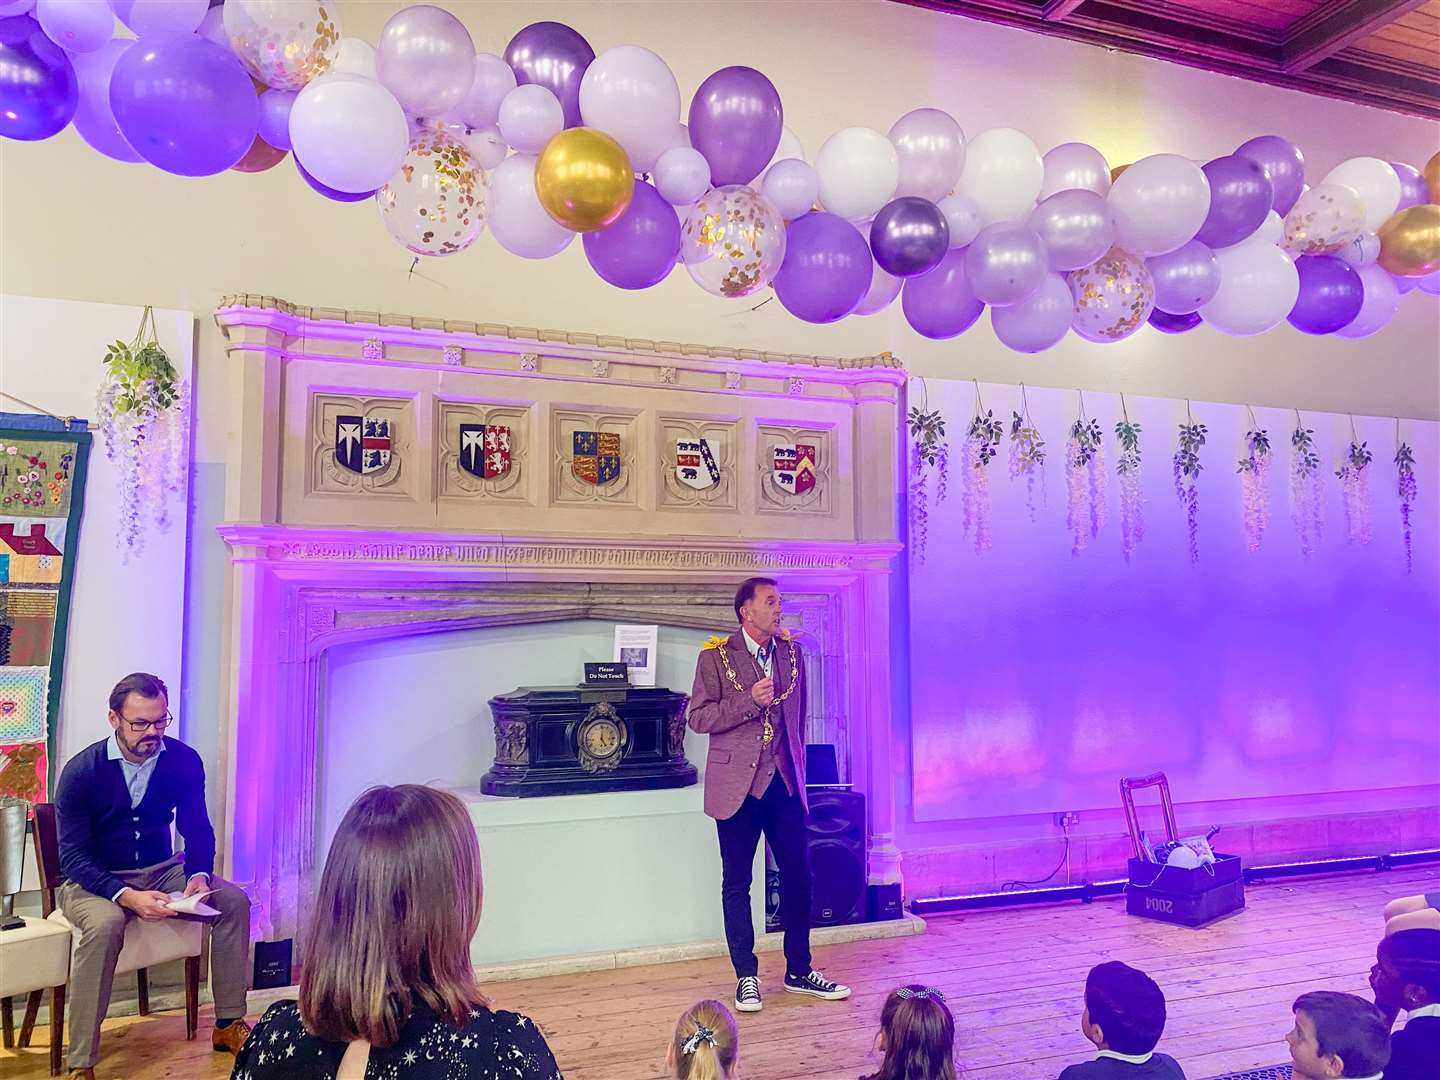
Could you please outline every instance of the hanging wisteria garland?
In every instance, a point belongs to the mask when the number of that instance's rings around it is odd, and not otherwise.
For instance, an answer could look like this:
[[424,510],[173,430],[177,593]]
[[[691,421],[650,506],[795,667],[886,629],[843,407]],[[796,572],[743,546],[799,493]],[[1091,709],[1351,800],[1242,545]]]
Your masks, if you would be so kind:
[[1267,431],[1259,427],[1252,409],[1247,408],[1251,425],[1244,435],[1245,456],[1238,460],[1237,471],[1240,476],[1247,549],[1252,553],[1259,550],[1264,533],[1269,523],[1269,473],[1272,457]]
[[1123,393],[1121,397],[1122,419],[1116,424],[1115,434],[1120,450],[1117,462],[1117,473],[1119,478],[1122,551],[1126,562],[1130,561],[1131,553],[1144,536],[1143,489],[1139,441],[1141,430],[1141,424],[1130,420]]
[[921,381],[922,404],[909,409],[907,423],[911,437],[911,478],[909,487],[910,535],[910,552],[914,561],[923,563],[928,539],[928,506],[927,471],[933,467],[937,472],[936,505],[944,501],[948,493],[948,443],[945,437],[945,422],[941,410],[927,411],[928,397],[923,379]]
[[1021,407],[1019,411],[1013,411],[1010,429],[1010,444],[1008,460],[1009,476],[1012,481],[1023,476],[1026,487],[1026,505],[1031,521],[1035,522],[1037,513],[1036,490],[1038,478],[1040,506],[1046,503],[1045,475],[1046,445],[1029,413],[1025,387],[1021,384]]
[[1189,556],[1192,563],[1198,563],[1198,479],[1203,469],[1198,452],[1206,443],[1206,425],[1195,422],[1187,400],[1187,422],[1179,424],[1177,449],[1173,459],[1173,472],[1176,494],[1186,513]]
[[1407,574],[1413,572],[1413,556],[1411,512],[1418,493],[1418,487],[1414,469],[1414,455],[1410,446],[1400,439],[1400,422],[1397,417],[1396,426],[1397,449],[1393,460],[1397,471],[1397,493],[1399,497],[1406,570]]
[[1358,441],[1352,416],[1351,421],[1352,437],[1342,463],[1335,469],[1335,474],[1341,481],[1348,542],[1363,545],[1370,543],[1372,537],[1371,522],[1371,505],[1368,470],[1374,455],[1368,450],[1366,441]]
[[1106,484],[1102,435],[1098,420],[1085,417],[1083,391],[1079,396],[1079,414],[1072,424],[1066,446],[1067,523],[1072,539],[1072,556],[1077,556],[1099,532],[1106,518]]
[[1308,558],[1318,544],[1323,533],[1323,505],[1320,486],[1320,459],[1314,444],[1314,430],[1305,427],[1297,409],[1296,414],[1296,426],[1291,435],[1290,490],[1290,504],[1292,520],[1304,557]]
[[1004,427],[991,410],[984,410],[977,381],[975,385],[975,402],[974,411],[962,445],[963,463],[962,490],[962,528],[966,535],[973,533],[974,550],[978,555],[991,547],[991,507],[988,471],[989,464],[998,454]]

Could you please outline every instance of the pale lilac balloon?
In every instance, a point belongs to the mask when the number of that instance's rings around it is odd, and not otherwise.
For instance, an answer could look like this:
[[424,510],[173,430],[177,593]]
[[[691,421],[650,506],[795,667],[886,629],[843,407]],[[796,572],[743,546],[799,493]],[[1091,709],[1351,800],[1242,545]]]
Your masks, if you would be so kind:
[[888,308],[899,294],[905,279],[889,274],[877,265],[873,269],[870,288],[855,308],[851,315],[865,316],[878,313]]
[[499,130],[507,142],[519,152],[538,154],[550,139],[564,128],[563,108],[552,92],[542,85],[524,84],[507,94],[501,105],[498,123]]
[[1108,251],[1113,241],[1113,231],[1105,199],[1091,190],[1083,188],[1069,188],[1057,192],[1044,199],[1030,214],[1026,224],[1039,235],[1047,250],[1049,267],[1056,271],[1070,271],[1089,265]]
[[1059,192],[1069,190],[1087,190],[1104,197],[1111,187],[1110,167],[1102,154],[1092,146],[1076,141],[1055,146],[1043,156],[1044,177],[1039,197],[1042,201]]
[[936,340],[952,338],[964,332],[978,319],[985,306],[972,289],[965,272],[965,250],[952,248],[934,270],[907,280],[902,291],[902,306],[905,317],[910,326],[924,337]]
[[475,60],[475,72],[468,94],[447,117],[477,129],[497,125],[501,104],[507,94],[517,86],[516,74],[502,58],[488,53],[477,53]]
[[692,99],[688,119],[691,143],[710,163],[713,183],[717,186],[748,184],[767,166],[779,143],[783,126],[783,112],[778,91],[764,74],[750,67],[732,66],[717,71],[705,79]]
[[167,34],[188,34],[197,30],[209,9],[209,0],[110,0],[110,5],[117,17],[139,37]]
[[965,135],[959,124],[946,112],[932,108],[919,108],[905,114],[890,129],[888,136],[895,148],[899,162],[899,180],[895,192],[896,197],[915,196],[934,202],[948,194],[958,181],[965,159]]
[[536,159],[533,155],[517,154],[510,156],[491,173],[489,189],[490,229],[493,236],[510,253],[526,258],[541,259],[550,257],[565,249],[577,234],[554,221],[539,201],[534,182]]
[[635,45],[621,45],[602,52],[589,66],[581,82],[579,98],[584,125],[604,132],[621,145],[637,173],[651,172],[659,156],[671,145],[680,116],[681,96],[675,76],[663,59],[651,50]]
[[1154,283],[1155,307],[1170,314],[1185,314],[1197,311],[1214,297],[1220,286],[1220,265],[1212,249],[1198,240],[1193,240],[1172,252],[1147,259],[1146,264]]
[[413,115],[440,116],[458,107],[470,92],[475,76],[476,52],[472,38],[462,23],[447,10],[433,5],[419,4],[401,10],[389,19],[382,30],[376,48],[376,66],[378,81],[389,89],[407,112]]
[[115,160],[128,163],[137,163],[146,160],[129,143],[120,131],[110,104],[110,84],[115,66],[122,55],[135,43],[133,39],[114,38],[96,51],[73,56],[72,61],[79,83],[78,106],[72,122],[77,133],[94,149]]
[[584,254],[597,275],[610,284],[623,289],[634,290],[648,288],[664,279],[673,268],[679,256],[681,236],[680,223],[673,208],[648,184],[637,180],[629,207],[612,225],[598,231],[585,233],[583,237]]
[[1195,238],[1212,248],[1230,246],[1252,234],[1267,217],[1274,199],[1274,189],[1262,166],[1251,158],[1231,155],[1207,162],[1202,168],[1210,185],[1210,206],[1205,220]]
[[984,228],[966,250],[965,261],[966,276],[976,296],[985,304],[1004,305],[1015,303],[1030,295],[1043,281],[1048,270],[1047,257],[1044,244],[1038,234],[1028,226],[1007,222],[997,222]]
[[0,0],[0,18],[22,15],[31,12],[35,4],[35,0]]
[[880,210],[868,230],[870,245],[876,263],[888,273],[904,277],[925,273],[937,266],[950,247],[948,226],[944,215],[933,201],[917,196],[908,196],[894,199]]
[[869,250],[858,230],[845,219],[826,212],[811,212],[791,222],[787,228],[785,257],[773,280],[776,296],[787,310],[806,322],[821,324],[837,321],[850,313],[867,293],[872,280],[873,264]]
[[197,35],[207,39],[228,50],[232,50],[230,38],[224,26],[224,9],[223,5],[211,7],[207,12],[196,31]]
[[819,192],[819,181],[817,173],[811,165],[797,157],[779,160],[766,171],[761,183],[761,192],[775,207],[785,220],[793,220],[810,211],[816,204]]
[[35,9],[35,16],[48,37],[72,55],[96,51],[111,40],[114,24],[114,14],[102,0],[38,0]]
[[961,248],[967,246],[975,239],[982,227],[982,218],[979,206],[967,196],[958,193],[947,196],[939,201],[937,205],[946,218],[951,248]]
[[1392,280],[1401,280],[1409,283],[1413,283],[1423,292],[1429,295],[1440,295],[1440,271],[1436,271],[1419,278],[1408,277],[1401,279],[1395,279],[1392,274]]
[[507,158],[508,148],[496,125],[475,129],[463,126],[458,136],[465,145],[478,165],[487,171],[497,167]]
[[1210,187],[1204,171],[1190,159],[1173,154],[1156,154],[1141,159],[1133,164],[1115,180],[1107,197],[1117,245],[1124,250],[1146,257],[1174,250],[1196,236],[1210,209]]
[[1303,155],[1297,146],[1280,136],[1266,135],[1250,139],[1236,149],[1235,155],[1251,159],[1261,166],[1272,185],[1274,196],[1272,208],[1283,218],[1295,204],[1304,189],[1305,164]]
[[1073,300],[1068,284],[1059,273],[1049,272],[1031,295],[1011,305],[992,307],[990,311],[992,326],[997,338],[1011,350],[1026,353],[1036,353],[1046,350],[1062,340],[1071,327],[1073,312]]
[[549,89],[561,104],[564,127],[580,126],[582,120],[579,102],[579,90],[586,70],[596,55],[584,37],[569,26],[557,22],[545,21],[526,26],[513,37],[502,55],[514,72],[519,85],[535,84]]
[[1356,269],[1363,288],[1363,297],[1360,310],[1353,320],[1335,332],[1337,336],[1349,339],[1359,339],[1368,337],[1384,328],[1394,316],[1400,303],[1400,294],[1391,275],[1376,263]]
[[259,136],[272,147],[283,150],[291,150],[291,141],[289,131],[290,112],[299,92],[270,89],[261,94],[259,99],[260,107]]
[[684,205],[696,202],[710,188],[710,171],[708,161],[697,151],[687,146],[676,146],[664,151],[656,161],[653,174],[655,186],[660,196],[673,205]]
[[1401,184],[1401,195],[1396,212],[1427,203],[1429,199],[1427,187],[1423,176],[1415,167],[1405,163],[1390,162],[1391,167],[1395,170]]

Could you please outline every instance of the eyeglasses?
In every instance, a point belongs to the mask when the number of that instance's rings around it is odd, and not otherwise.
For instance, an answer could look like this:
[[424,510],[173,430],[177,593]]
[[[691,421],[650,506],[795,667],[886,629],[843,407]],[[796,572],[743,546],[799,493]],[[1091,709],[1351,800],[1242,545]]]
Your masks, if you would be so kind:
[[168,714],[164,717],[153,721],[143,720],[126,720],[131,731],[137,733],[144,733],[151,730],[162,732],[175,721],[172,714]]

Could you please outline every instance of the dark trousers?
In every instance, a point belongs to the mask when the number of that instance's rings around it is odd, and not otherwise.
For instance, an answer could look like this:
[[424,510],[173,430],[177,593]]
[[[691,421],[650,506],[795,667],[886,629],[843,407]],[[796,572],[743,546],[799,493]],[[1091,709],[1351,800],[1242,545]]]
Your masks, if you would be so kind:
[[727,944],[737,978],[758,975],[758,962],[754,952],[754,930],[750,907],[752,869],[760,835],[764,834],[775,857],[780,879],[780,913],[784,926],[784,952],[788,974],[805,975],[812,969],[809,942],[811,911],[811,881],[803,805],[798,795],[790,795],[778,771],[761,799],[749,795],[733,817],[716,821],[722,860],[722,902]]

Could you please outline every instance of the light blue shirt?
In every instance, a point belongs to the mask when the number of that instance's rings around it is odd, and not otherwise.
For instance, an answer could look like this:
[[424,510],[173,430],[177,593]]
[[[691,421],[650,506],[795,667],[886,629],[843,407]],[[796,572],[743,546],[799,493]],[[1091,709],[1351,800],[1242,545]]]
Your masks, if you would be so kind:
[[762,647],[746,631],[742,629],[743,634],[748,650],[759,666],[766,677],[772,677],[772,662],[775,646],[775,638],[772,637],[768,645],[764,647],[765,651],[762,656]]
[[156,753],[140,764],[133,763],[123,756],[114,731],[108,741],[107,754],[108,759],[119,761],[131,799],[132,810],[137,808],[143,799],[154,771],[160,755],[165,749],[163,736]]

